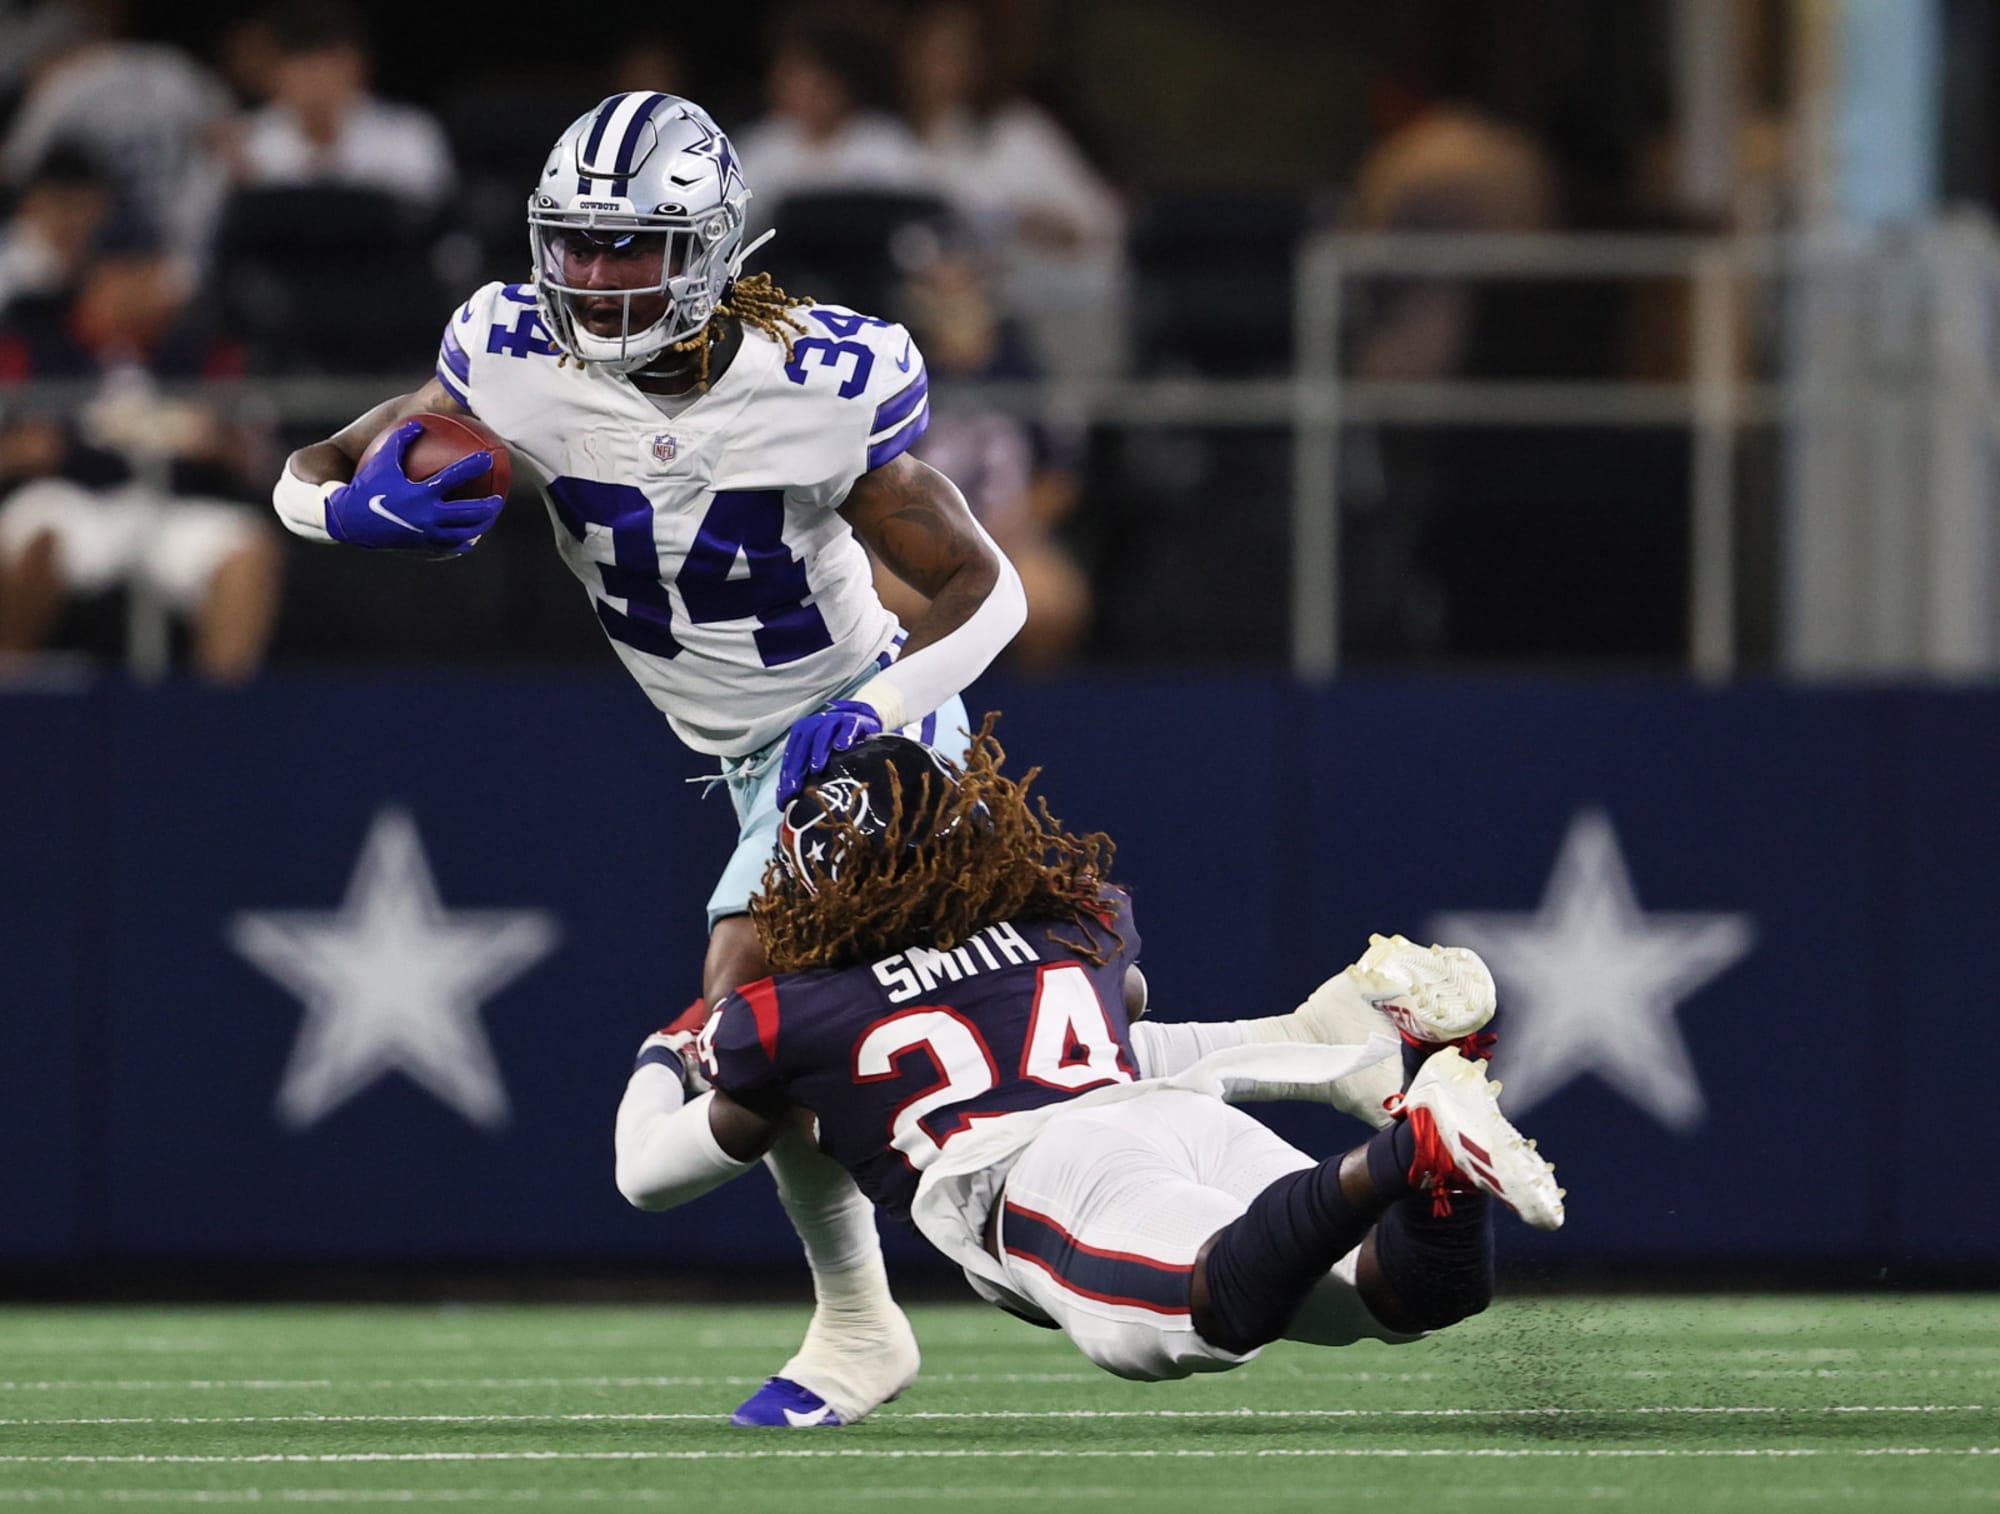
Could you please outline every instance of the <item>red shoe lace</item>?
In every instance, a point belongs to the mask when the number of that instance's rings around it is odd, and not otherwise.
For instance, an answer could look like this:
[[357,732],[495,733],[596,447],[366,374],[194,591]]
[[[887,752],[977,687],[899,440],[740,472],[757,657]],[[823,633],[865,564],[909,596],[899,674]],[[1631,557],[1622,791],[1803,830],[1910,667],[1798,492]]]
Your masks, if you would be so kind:
[[1451,1193],[1470,1191],[1437,1128],[1431,1111],[1419,1106],[1403,1112],[1415,1137],[1415,1151],[1408,1175],[1412,1186],[1419,1191],[1429,1191],[1432,1196],[1432,1214],[1434,1218],[1448,1217],[1452,1212]]
[[1451,1042],[1468,1060],[1490,1061],[1494,1054],[1498,1038],[1496,1032],[1475,1032]]
[[1433,1052],[1446,1045],[1457,1049],[1469,1060],[1491,1061],[1497,1044],[1497,1032],[1474,1032],[1452,1041],[1440,1042],[1429,1041],[1412,1035],[1406,1031],[1398,1031],[1406,1045]]

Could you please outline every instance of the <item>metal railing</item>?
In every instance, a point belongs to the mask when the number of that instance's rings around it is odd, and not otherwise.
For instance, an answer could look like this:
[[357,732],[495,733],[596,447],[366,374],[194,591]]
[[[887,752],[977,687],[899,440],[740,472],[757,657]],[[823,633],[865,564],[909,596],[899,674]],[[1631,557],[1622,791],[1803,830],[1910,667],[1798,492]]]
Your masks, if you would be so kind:
[[[1340,592],[1338,549],[1340,428],[1345,424],[1674,427],[1691,430],[1689,666],[1704,677],[1724,677],[1734,669],[1736,640],[1734,443],[1746,420],[1767,422],[1779,412],[1777,387],[1744,381],[1737,375],[1735,281],[1776,271],[1782,250],[1770,240],[1656,236],[1352,235],[1326,233],[1307,240],[1297,261],[1295,311],[1299,393],[1295,437],[1293,664],[1304,676],[1327,677],[1337,665]],[[1345,283],[1360,275],[1415,278],[1591,280],[1675,278],[1689,280],[1689,378],[1682,383],[1599,380],[1571,383],[1528,381],[1361,382],[1342,378],[1339,359]]]

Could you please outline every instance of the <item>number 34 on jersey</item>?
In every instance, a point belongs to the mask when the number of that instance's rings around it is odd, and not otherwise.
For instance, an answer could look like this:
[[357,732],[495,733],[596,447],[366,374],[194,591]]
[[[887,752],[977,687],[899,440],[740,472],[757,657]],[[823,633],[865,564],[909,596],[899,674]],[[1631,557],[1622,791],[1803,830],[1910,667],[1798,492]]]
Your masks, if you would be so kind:
[[505,439],[545,494],[563,559],[590,595],[595,616],[627,667],[690,747],[725,756],[747,756],[781,735],[796,715],[830,697],[893,645],[897,625],[875,596],[866,554],[837,511],[858,477],[899,457],[929,425],[928,378],[913,342],[901,327],[839,307],[802,307],[794,314],[807,329],[786,345],[747,325],[733,358],[705,392],[668,413],[623,374],[564,361],[537,321],[531,290],[494,284],[473,297],[449,325],[439,352],[438,381]]

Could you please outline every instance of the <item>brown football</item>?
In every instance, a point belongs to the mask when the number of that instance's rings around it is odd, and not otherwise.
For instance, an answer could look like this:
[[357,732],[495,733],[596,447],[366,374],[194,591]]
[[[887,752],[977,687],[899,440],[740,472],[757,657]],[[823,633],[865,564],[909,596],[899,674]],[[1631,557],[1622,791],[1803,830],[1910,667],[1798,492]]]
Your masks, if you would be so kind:
[[[465,455],[484,450],[492,452],[491,470],[463,483],[444,497],[455,500],[476,499],[496,494],[505,497],[511,482],[511,459],[505,443],[485,425],[471,417],[425,412],[409,418],[421,422],[424,431],[413,440],[403,456],[404,471],[411,480],[424,480]],[[402,422],[382,431],[363,453],[363,464],[381,448]]]

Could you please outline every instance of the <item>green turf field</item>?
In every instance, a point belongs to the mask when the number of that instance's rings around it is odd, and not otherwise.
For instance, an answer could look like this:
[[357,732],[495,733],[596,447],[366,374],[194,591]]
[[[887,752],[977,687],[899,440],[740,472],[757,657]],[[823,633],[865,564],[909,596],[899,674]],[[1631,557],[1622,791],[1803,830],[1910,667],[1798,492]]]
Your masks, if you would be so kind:
[[1596,1502],[1627,1510],[2000,1508],[2000,1298],[1881,1295],[1873,1298],[1611,1299],[1513,1302],[1420,1346],[1327,1351],[1282,1345],[1242,1371],[1170,1385],[1123,1384],[1092,1369],[1061,1339],[973,1305],[915,1310],[927,1366],[918,1388],[862,1426],[840,1431],[734,1431],[724,1419],[742,1391],[786,1356],[804,1319],[802,1308],[470,1307],[0,1310],[0,1502],[77,1508],[252,1503],[734,1509],[845,1510],[936,1502],[952,1509],[1125,1505],[1150,1511],[1376,1507],[1546,1509]]

